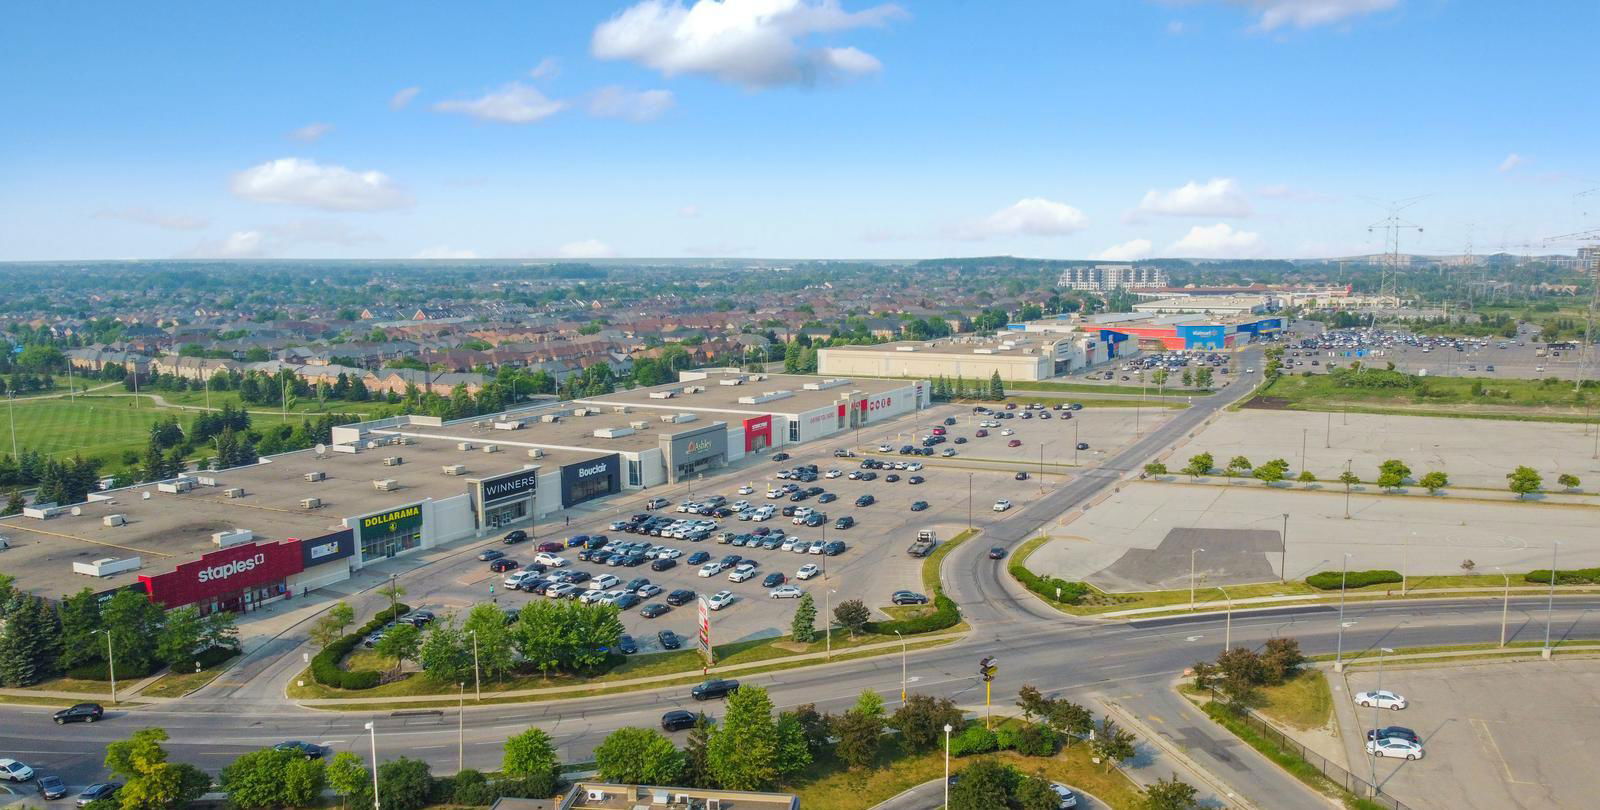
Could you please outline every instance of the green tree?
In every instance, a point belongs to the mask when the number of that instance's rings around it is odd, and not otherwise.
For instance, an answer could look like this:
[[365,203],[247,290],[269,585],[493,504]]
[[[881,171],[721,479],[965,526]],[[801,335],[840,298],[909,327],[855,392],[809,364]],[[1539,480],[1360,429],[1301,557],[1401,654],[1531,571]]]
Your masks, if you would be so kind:
[[151,670],[158,632],[162,618],[162,609],[150,601],[146,595],[128,590],[120,590],[100,608],[104,625],[110,633],[115,659],[126,673],[146,673]]
[[790,776],[807,768],[813,762],[812,741],[805,724],[797,713],[786,712],[779,715],[776,726],[778,742],[777,765],[780,777]]
[[8,495],[6,503],[4,507],[0,509],[0,516],[8,516],[20,514],[27,507],[27,502],[20,489],[12,489]]
[[1283,637],[1275,637],[1268,640],[1261,655],[1262,667],[1267,683],[1280,684],[1294,675],[1307,660],[1300,650],[1298,639]]
[[421,630],[412,624],[402,623],[390,628],[375,645],[374,649],[378,654],[391,658],[395,661],[394,670],[395,677],[399,677],[404,661],[417,659],[421,641]]
[[991,400],[1003,400],[1006,396],[1004,384],[997,370],[992,373],[989,384],[989,389],[988,393]]
[[815,626],[816,608],[814,600],[810,594],[806,593],[802,595],[797,605],[791,624],[791,632],[795,642],[808,643],[815,641],[818,634]]
[[1254,470],[1252,474],[1256,478],[1269,486],[1280,482],[1285,478],[1287,471],[1287,462],[1282,459],[1274,459]]
[[1219,676],[1216,686],[1231,704],[1242,705],[1248,702],[1257,688],[1267,682],[1267,670],[1260,655],[1245,647],[1233,647],[1217,657],[1217,669]]
[[326,647],[344,635],[346,630],[355,620],[354,610],[347,602],[339,601],[313,623],[309,633],[311,638],[321,647]]
[[870,610],[860,599],[845,600],[834,608],[834,618],[837,623],[846,628],[853,638],[870,620]]
[[471,637],[476,636],[478,665],[483,676],[490,680],[498,680],[511,672],[515,661],[511,633],[505,622],[505,615],[497,605],[490,603],[478,603],[470,610],[463,626],[463,632],[468,637],[467,643],[471,644]]
[[1193,479],[1203,476],[1208,475],[1215,465],[1215,461],[1211,453],[1205,452],[1191,457],[1182,471]]
[[1194,376],[1192,371],[1186,368],[1182,371],[1180,379],[1181,383],[1184,387],[1192,387],[1194,383]]
[[1352,472],[1347,470],[1342,472],[1337,480],[1346,487],[1347,495],[1350,491],[1352,486],[1361,483],[1361,478]]
[[1515,493],[1520,500],[1530,494],[1538,492],[1542,485],[1542,477],[1532,468],[1525,466],[1519,466],[1506,475],[1509,490]]
[[380,806],[389,810],[419,810],[430,803],[433,781],[428,762],[402,757],[381,763],[378,769],[378,798]]
[[933,749],[942,743],[943,727],[947,724],[958,727],[962,725],[963,714],[950,698],[936,698],[928,695],[912,693],[889,718],[888,726],[898,732],[901,744],[907,749],[913,751],[924,751]]
[[236,652],[240,649],[236,619],[233,613],[225,611],[216,611],[204,617],[201,624],[201,650],[217,648],[232,650]]
[[1390,459],[1383,462],[1379,468],[1379,475],[1377,482],[1380,487],[1391,491],[1399,489],[1410,476],[1412,472],[1410,468],[1398,459]]
[[479,771],[470,768],[458,771],[452,781],[451,803],[462,806],[483,806],[492,804],[497,797],[497,793],[489,783],[485,775]]
[[167,752],[160,744],[168,739],[167,733],[161,728],[148,728],[135,732],[130,739],[107,744],[105,766],[114,776],[121,777],[124,785],[115,796],[121,810],[174,810],[187,805],[211,788],[211,778],[190,764],[167,762]]
[[340,796],[343,803],[370,804],[371,774],[359,756],[351,752],[344,751],[336,753],[326,768],[326,779],[330,787]]
[[710,732],[707,750],[708,765],[712,777],[724,788],[734,790],[765,790],[773,784],[778,774],[777,754],[778,740],[772,702],[765,689],[753,686],[744,686],[729,696],[723,722]]
[[539,728],[530,728],[508,739],[504,747],[502,766],[503,773],[522,782],[531,796],[548,796],[553,793],[558,781],[560,763],[550,737]]
[[[58,662],[60,668],[64,670],[103,659],[104,641],[97,635],[102,626],[99,600],[97,595],[86,586],[77,593],[61,600],[59,611],[62,627],[62,652]],[[0,593],[0,605],[4,602],[4,595]]]
[[1445,472],[1439,471],[1432,471],[1425,474],[1419,479],[1418,483],[1422,486],[1427,489],[1430,494],[1436,494],[1449,484],[1449,480]]
[[1169,373],[1167,369],[1163,368],[1156,368],[1151,375],[1151,383],[1159,387],[1164,387],[1169,377]]
[[1317,479],[1315,474],[1308,470],[1303,470],[1298,473],[1297,479],[1299,482],[1308,484],[1316,482]]
[[473,662],[469,643],[457,624],[454,615],[432,624],[421,646],[418,656],[418,661],[425,672],[437,681],[445,683],[464,683],[473,676]]
[[1041,774],[1034,774],[1020,779],[1014,790],[1014,805],[1021,810],[1058,810],[1061,801],[1054,791],[1050,781]]
[[1245,457],[1241,455],[1233,457],[1226,468],[1226,472],[1230,479],[1236,476],[1243,475],[1251,471],[1252,467],[1251,462]]
[[1200,807],[1196,788],[1180,780],[1176,776],[1166,779],[1159,779],[1153,784],[1146,788],[1141,810],[1196,810]]
[[1109,716],[1102,718],[1090,743],[1091,752],[1105,764],[1107,772],[1118,763],[1134,756],[1136,752],[1134,735],[1118,726]]
[[1195,387],[1202,389],[1211,389],[1213,382],[1213,373],[1210,367],[1201,367],[1196,372],[1194,376]]
[[1568,490],[1576,490],[1580,487],[1581,483],[1580,479],[1576,476],[1568,473],[1561,473],[1557,479],[1557,483],[1564,488]]
[[8,606],[4,626],[0,630],[0,684],[10,687],[32,686],[54,674],[61,652],[59,646],[60,634],[53,609],[42,600],[28,595],[13,596]]
[[709,745],[715,726],[714,722],[704,713],[697,713],[695,725],[690,729],[684,749],[685,760],[683,774],[684,782],[687,786],[701,788],[711,788],[719,786],[711,768]]
[[1020,778],[1013,768],[1002,765],[992,758],[984,757],[974,761],[960,772],[960,779],[949,791],[949,810],[994,810],[1008,806],[1012,790]]
[[885,723],[883,701],[875,692],[868,690],[862,693],[854,707],[835,719],[833,723],[833,731],[838,740],[835,746],[835,755],[853,769],[870,767],[876,760]]
[[677,785],[684,767],[684,756],[671,741],[654,729],[626,727],[610,733],[594,751],[596,766],[602,781],[618,784],[659,785]]
[[1145,464],[1143,470],[1147,476],[1154,477],[1163,476],[1168,474],[1168,469],[1164,463],[1158,461]]
[[325,782],[325,767],[323,761],[307,758],[294,751],[280,751],[269,748],[242,754],[220,772],[220,787],[228,796],[230,805],[241,810],[283,807],[310,807],[318,800]]
[[193,669],[196,655],[200,650],[203,623],[197,607],[191,605],[172,609],[167,612],[158,636],[156,654],[160,661],[174,672],[187,672]]

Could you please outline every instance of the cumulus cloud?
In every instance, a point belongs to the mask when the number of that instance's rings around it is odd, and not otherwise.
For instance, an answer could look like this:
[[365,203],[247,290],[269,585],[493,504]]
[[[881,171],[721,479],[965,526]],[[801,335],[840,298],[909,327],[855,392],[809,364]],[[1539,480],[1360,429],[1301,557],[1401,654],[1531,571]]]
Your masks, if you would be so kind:
[[371,211],[403,208],[412,204],[409,195],[384,173],[376,171],[355,171],[341,166],[325,165],[304,158],[281,158],[235,173],[230,187],[235,195],[252,201],[297,205],[335,211]]
[[524,124],[537,122],[557,113],[566,107],[565,102],[548,98],[536,88],[519,82],[512,82],[475,99],[449,100],[435,104],[433,109],[439,112],[463,114],[480,120],[499,123]]
[[100,211],[96,214],[97,218],[118,220],[170,230],[190,231],[203,229],[209,225],[209,220],[201,217],[160,212],[140,207],[126,208]]
[[1150,240],[1144,239],[1134,239],[1129,241],[1109,247],[1093,256],[1092,258],[1111,261],[1132,261],[1146,258],[1151,254],[1152,244]]
[[1202,258],[1234,258],[1258,255],[1261,248],[1260,234],[1253,232],[1237,231],[1225,222],[1207,226],[1193,226],[1185,236],[1168,247],[1168,254],[1176,256]]
[[1287,27],[1305,29],[1342,22],[1349,19],[1388,10],[1398,5],[1399,0],[1228,0],[1233,4],[1249,8],[1256,16],[1255,29],[1268,32]]
[[999,210],[980,220],[961,227],[955,232],[958,238],[976,240],[999,236],[1060,236],[1072,234],[1086,228],[1086,218],[1080,210],[1067,204],[1042,198],[1024,198],[1010,206]]
[[588,239],[562,245],[557,252],[560,258],[581,259],[610,258],[618,255],[616,251],[605,243],[597,239]]
[[333,130],[333,125],[319,122],[315,122],[294,130],[287,136],[294,140],[309,143],[317,141]]
[[393,110],[400,110],[406,108],[415,98],[420,92],[421,88],[413,86],[405,88],[396,92],[391,98],[389,102],[389,107]]
[[426,248],[415,254],[412,258],[425,260],[442,259],[476,259],[480,256],[474,251],[467,249],[458,249],[442,245]]
[[1505,173],[1510,172],[1529,162],[1529,160],[1517,153],[1512,152],[1499,164],[1498,171]]
[[675,102],[674,94],[667,90],[632,91],[620,86],[613,85],[602,88],[594,93],[589,101],[588,110],[591,115],[604,118],[618,118],[638,123],[655,120],[671,108]]
[[1151,190],[1146,193],[1132,215],[1131,219],[1139,219],[1146,215],[1173,216],[1238,217],[1248,216],[1251,212],[1249,202],[1235,180],[1228,178],[1215,178],[1203,184],[1193,181],[1172,190]]
[[596,27],[591,39],[591,52],[598,59],[632,61],[671,76],[687,74],[702,75],[751,89],[847,80],[880,71],[882,65],[875,57],[854,47],[820,47],[810,41],[816,36],[881,25],[905,15],[898,6],[885,4],[854,12],[845,11],[836,0],[698,0],[687,6],[680,0],[643,0]]
[[560,73],[560,65],[558,60],[554,57],[544,57],[539,64],[529,71],[529,75],[535,79],[542,79],[553,78]]

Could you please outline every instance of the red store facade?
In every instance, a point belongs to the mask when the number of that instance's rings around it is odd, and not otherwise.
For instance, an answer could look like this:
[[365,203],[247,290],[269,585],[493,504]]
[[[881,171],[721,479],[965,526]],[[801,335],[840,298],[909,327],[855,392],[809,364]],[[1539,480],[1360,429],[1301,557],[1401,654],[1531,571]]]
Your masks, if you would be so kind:
[[276,543],[246,543],[206,554],[197,560],[180,565],[169,573],[138,577],[151,600],[165,608],[195,604],[203,615],[219,611],[248,612],[268,603],[285,597],[288,592],[287,579],[304,570],[301,541],[292,539]]

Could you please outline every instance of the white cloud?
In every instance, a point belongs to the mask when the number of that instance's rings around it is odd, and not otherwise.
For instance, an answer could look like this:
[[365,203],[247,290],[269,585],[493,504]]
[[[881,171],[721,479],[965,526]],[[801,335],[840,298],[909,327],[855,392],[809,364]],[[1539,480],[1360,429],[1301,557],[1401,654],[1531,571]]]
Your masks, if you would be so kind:
[[976,240],[999,236],[1061,236],[1074,233],[1086,227],[1086,218],[1081,211],[1067,204],[1042,198],[1025,198],[980,220],[958,228],[955,234],[958,238]]
[[1092,258],[1111,261],[1132,261],[1145,258],[1151,254],[1152,244],[1150,240],[1144,239],[1134,239],[1123,243],[1109,247],[1093,256]]
[[359,229],[335,220],[303,219],[235,231],[220,240],[205,240],[196,245],[186,255],[198,258],[258,258],[282,255],[295,247],[303,245],[335,245],[347,247],[382,241],[381,237],[370,231]]
[[132,207],[121,209],[100,211],[94,216],[104,219],[113,219],[170,230],[189,231],[203,229],[209,225],[209,220],[205,218],[178,214],[163,213],[139,207]]
[[467,249],[457,249],[441,245],[423,249],[414,255],[413,258],[426,260],[433,259],[476,259],[480,256],[474,251]]
[[1141,215],[1226,217],[1244,217],[1250,214],[1249,202],[1236,182],[1230,178],[1215,178],[1203,184],[1191,181],[1178,188],[1164,191],[1152,189],[1146,193],[1134,213],[1135,219]]
[[405,88],[395,93],[391,98],[389,102],[389,107],[393,110],[401,110],[408,106],[420,92],[421,88],[413,86]]
[[290,204],[337,211],[370,211],[402,208],[411,205],[411,198],[386,175],[377,171],[356,171],[340,166],[324,166],[310,159],[283,158],[258,165],[235,174],[230,187],[237,196],[259,202]]
[[591,115],[604,118],[619,118],[637,123],[652,121],[668,111],[675,103],[674,93],[667,90],[632,91],[620,86],[612,85],[600,89],[594,93],[589,102],[588,110]]
[[558,256],[562,258],[581,259],[610,258],[618,255],[616,251],[605,243],[597,239],[588,239],[562,245],[557,252]]
[[186,255],[195,258],[258,258],[265,255],[264,247],[265,235],[259,230],[247,230],[234,232],[220,240],[210,240],[201,242]]
[[539,64],[529,71],[530,78],[539,79],[553,78],[560,73],[560,65],[558,60],[554,57],[544,57]]
[[1254,27],[1258,30],[1268,32],[1284,27],[1304,29],[1341,22],[1348,19],[1391,9],[1398,5],[1399,0],[1228,0],[1234,4],[1249,8],[1258,16]]
[[1261,197],[1270,199],[1303,202],[1328,202],[1336,198],[1332,195],[1287,184],[1272,184],[1258,187],[1253,192]]
[[334,129],[333,125],[319,122],[315,122],[294,130],[289,133],[288,137],[294,140],[309,143],[319,140]]
[[1523,165],[1527,164],[1529,160],[1517,153],[1511,152],[1499,165],[1497,170],[1503,173],[1512,171]]
[[703,75],[751,89],[846,80],[879,71],[882,63],[855,47],[816,47],[808,41],[812,36],[882,25],[905,14],[898,6],[886,4],[851,13],[841,8],[837,0],[696,0],[686,7],[681,0],[642,0],[596,27],[591,39],[591,52],[598,59],[633,61],[671,76],[686,74]]
[[475,99],[443,101],[434,105],[433,109],[439,112],[464,114],[480,120],[500,123],[523,124],[537,122],[557,113],[566,107],[565,102],[548,98],[536,88],[519,82],[513,82]]
[[1167,253],[1178,257],[1211,258],[1234,258],[1258,255],[1261,248],[1260,234],[1253,232],[1237,231],[1225,222],[1209,226],[1193,226],[1185,236],[1169,246]]
[[685,218],[697,218],[701,212],[697,205],[683,205],[678,211],[678,216]]
[[1183,34],[1186,29],[1186,24],[1178,20],[1172,20],[1167,23],[1166,28],[1167,33],[1174,36]]

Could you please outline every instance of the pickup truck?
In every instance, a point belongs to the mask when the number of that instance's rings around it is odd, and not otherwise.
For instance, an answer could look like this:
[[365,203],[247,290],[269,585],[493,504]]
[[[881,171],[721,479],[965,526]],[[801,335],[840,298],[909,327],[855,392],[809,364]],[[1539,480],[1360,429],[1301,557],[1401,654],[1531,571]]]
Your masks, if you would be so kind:
[[931,530],[921,530],[913,544],[907,550],[909,555],[918,558],[927,556],[937,545],[936,533]]

